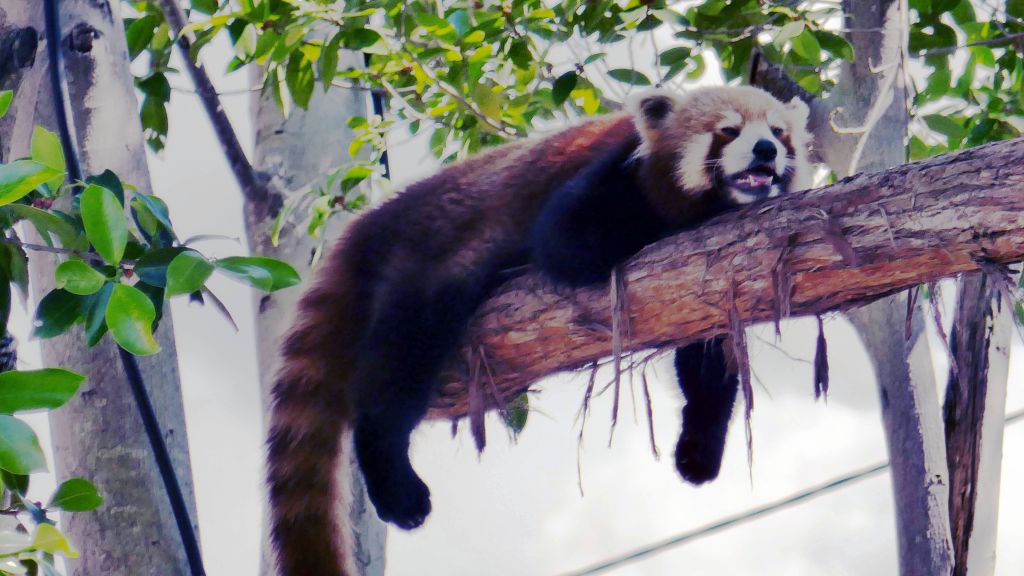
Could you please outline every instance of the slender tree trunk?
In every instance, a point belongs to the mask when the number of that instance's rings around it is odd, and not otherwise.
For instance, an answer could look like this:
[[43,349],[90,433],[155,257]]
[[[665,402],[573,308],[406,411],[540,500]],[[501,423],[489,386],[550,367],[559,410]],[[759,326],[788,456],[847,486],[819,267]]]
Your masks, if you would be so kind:
[[[935,379],[919,306],[913,306],[912,331],[905,336],[908,310],[906,293],[876,302],[848,314],[873,358],[882,401],[882,415],[889,449],[895,498],[900,571],[902,575],[940,576],[950,573],[953,561],[947,509],[948,489],[942,425],[935,390]],[[843,108],[837,119],[841,125],[859,126],[863,131],[849,135],[832,133],[822,141],[822,155],[840,178],[859,171],[875,172],[905,162],[905,142],[909,115],[905,68],[908,29],[906,0],[844,0],[845,25],[854,31],[847,33],[856,53],[856,62],[844,64],[835,94],[835,106]]]
[[950,495],[949,506],[955,557],[954,576],[990,576],[994,573],[1003,429],[1010,342],[1013,326],[1012,309],[1002,300],[993,279],[977,273],[964,275],[961,281],[951,345],[953,360],[947,385],[944,408],[947,460],[950,470]]
[[[119,574],[163,576],[189,573],[187,562],[171,510],[114,344],[108,339],[89,350],[79,328],[64,336],[42,342],[44,365],[74,369],[89,376],[77,397],[51,416],[56,474],[61,479],[79,475],[93,480],[106,500],[95,513],[65,515],[62,527],[82,553],[79,559],[67,562],[71,573],[76,575]],[[62,42],[75,134],[86,174],[112,169],[125,181],[145,191],[150,189],[141,127],[135,112],[138,108],[130,73],[118,2],[105,0],[62,0],[60,10]],[[42,1],[0,0],[0,24],[7,33],[21,31],[23,44],[35,42],[33,58],[19,58],[15,66],[6,66],[3,86],[17,91],[13,109],[0,126],[4,160],[26,156],[34,123],[55,129],[54,99],[49,85]],[[165,315],[156,337],[164,352],[139,361],[194,521],[196,517],[173,331],[169,315]],[[37,300],[52,287],[55,259],[35,253],[31,258],[32,295]]]
[[[322,183],[327,175],[350,161],[347,150],[354,135],[345,122],[352,116],[367,116],[366,92],[333,88],[326,94],[318,87],[307,110],[296,109],[285,119],[271,98],[258,96],[253,99],[253,113],[256,131],[256,142],[253,166],[271,179],[266,202],[249,201],[246,207],[248,236],[252,253],[278,258],[293,264],[305,280],[311,276],[313,254],[339,235],[342,227],[340,222],[333,224],[319,239],[309,236],[301,216],[308,203],[296,211],[298,222],[293,222],[282,228],[277,246],[271,242],[271,226],[287,195],[296,194],[305,187]],[[346,516],[354,533],[343,535],[351,552],[348,556],[357,564],[351,573],[363,576],[378,576],[384,573],[385,528],[366,498],[360,473],[353,458],[344,460],[338,474],[350,478],[340,484],[353,487],[353,494],[342,495],[337,514]],[[267,400],[276,373],[281,338],[295,317],[295,304],[303,291],[294,289],[262,296],[258,304],[256,327],[262,389]],[[348,55],[339,67],[359,65],[356,55]],[[264,573],[268,574],[270,558],[264,553]],[[345,448],[346,453],[352,457],[355,451]],[[343,317],[333,321],[344,322]]]

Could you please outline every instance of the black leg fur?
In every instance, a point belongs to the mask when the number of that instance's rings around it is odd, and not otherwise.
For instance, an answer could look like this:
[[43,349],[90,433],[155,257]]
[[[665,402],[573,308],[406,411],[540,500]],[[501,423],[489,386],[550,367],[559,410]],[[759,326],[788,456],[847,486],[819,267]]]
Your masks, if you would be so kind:
[[725,348],[726,340],[724,336],[704,342],[695,343],[676,349],[675,366],[679,384],[686,400],[683,410],[683,426],[676,450],[676,466],[683,478],[692,483],[699,484],[712,480],[717,477],[721,466],[728,426],[738,389],[738,376],[735,369],[729,367],[729,356]]
[[658,217],[641,194],[628,160],[634,147],[625,147],[589,167],[554,193],[545,206],[535,223],[532,240],[532,259],[539,269],[553,280],[572,286],[583,286],[607,281],[613,267],[668,231],[666,224]]
[[353,380],[357,385],[357,419],[354,438],[357,457],[367,485],[368,494],[381,519],[408,530],[421,525],[431,510],[429,490],[413,469],[408,454],[411,432],[426,414],[427,406],[443,364],[462,336],[469,318],[486,295],[485,284],[477,280],[450,281],[431,290],[424,290],[421,277],[407,282],[395,282],[390,293],[379,298],[378,312],[360,348],[361,352]]

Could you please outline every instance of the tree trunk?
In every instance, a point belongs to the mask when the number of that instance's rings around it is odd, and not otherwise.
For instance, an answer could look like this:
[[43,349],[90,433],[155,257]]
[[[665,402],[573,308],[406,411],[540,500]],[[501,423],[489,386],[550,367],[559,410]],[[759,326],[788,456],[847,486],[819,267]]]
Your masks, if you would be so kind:
[[[105,498],[104,506],[90,514],[64,514],[62,528],[81,551],[80,559],[67,561],[71,575],[122,574],[163,576],[189,573],[186,557],[157,468],[114,344],[109,338],[88,350],[80,327],[63,336],[42,342],[44,364],[77,370],[89,376],[76,398],[50,416],[57,478],[83,476],[93,481]],[[150,184],[132,80],[118,2],[95,0],[63,0],[60,10],[62,42],[74,129],[85,173],[112,169],[125,181],[148,193]],[[34,123],[55,130],[54,99],[49,85],[42,1],[0,0],[0,24],[7,33],[21,29],[25,42],[38,41],[33,58],[20,59],[21,68],[4,70],[3,86],[18,91],[11,112],[0,125],[5,160],[26,156]],[[164,352],[139,361],[193,519],[196,515],[171,317],[165,314],[157,338]],[[55,258],[35,253],[31,258],[32,293],[36,301],[52,287]]]
[[[250,200],[246,206],[247,232],[252,253],[281,259],[292,264],[306,280],[312,276],[312,256],[320,246],[330,243],[341,231],[340,216],[319,239],[310,237],[300,216],[281,230],[277,247],[271,242],[271,227],[286,194],[295,194],[305,187],[322,183],[327,175],[350,161],[347,150],[355,135],[346,125],[351,116],[367,116],[367,93],[335,87],[325,93],[318,88],[307,110],[294,109],[286,120],[270,96],[253,98],[253,113],[256,136],[254,160],[256,170],[271,177],[269,194],[264,202]],[[337,507],[339,515],[348,516],[353,533],[344,535],[346,545],[352,552],[346,556],[359,565],[351,567],[352,573],[364,576],[383,576],[384,569],[385,528],[366,498],[361,476],[354,460],[354,450],[344,449],[351,458],[346,459],[337,473],[351,478],[339,484],[353,487],[353,494],[344,495]],[[295,306],[303,291],[294,289],[261,296],[255,320],[262,390],[267,401],[276,374],[281,339],[295,317]],[[339,67],[359,65],[356,55],[349,54]],[[264,573],[268,574],[270,557],[264,553]]]
[[[901,575],[939,576],[950,573],[953,560],[947,511],[947,467],[945,462],[941,419],[935,392],[935,377],[919,304],[914,306],[911,333],[906,335],[907,297],[904,293],[848,313],[872,357],[882,400],[882,413],[892,469]],[[905,142],[909,117],[905,67],[908,27],[906,0],[843,1],[846,25],[854,30],[846,34],[856,53],[856,62],[844,64],[835,93],[835,105],[844,111],[837,117],[840,124],[861,126],[864,132],[851,135],[831,133],[822,143],[822,155],[840,178],[859,171],[877,171],[906,162]]]
[[[684,232],[647,247],[625,265],[624,277],[628,285],[630,337],[623,342],[623,352],[670,347],[727,333],[732,319],[744,324],[773,320],[782,309],[798,315],[844,310],[945,277],[983,269],[998,278],[1007,263],[1024,260],[1024,138],[974,148],[872,174],[862,174],[821,189],[770,200],[719,217],[694,230]],[[581,367],[611,354],[612,340],[608,288],[592,288],[570,291],[554,286],[534,272],[503,284],[480,308],[471,323],[466,341],[473,344],[455,355],[458,359],[483,355],[487,361],[486,374],[497,397],[512,398],[526,390],[531,383],[555,371]],[[469,371],[464,366],[451,366],[432,408],[433,417],[466,416]],[[900,314],[902,340],[906,315]],[[937,396],[931,389],[937,419]]]

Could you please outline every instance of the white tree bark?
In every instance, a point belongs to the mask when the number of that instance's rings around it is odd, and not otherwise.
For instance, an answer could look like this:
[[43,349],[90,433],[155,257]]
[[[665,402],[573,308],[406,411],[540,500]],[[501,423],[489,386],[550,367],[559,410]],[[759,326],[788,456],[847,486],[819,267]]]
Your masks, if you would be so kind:
[[[256,131],[256,144],[253,164],[257,171],[270,178],[266,202],[248,201],[246,207],[248,236],[252,253],[278,258],[291,263],[306,280],[312,275],[312,255],[323,242],[329,243],[340,234],[342,227],[339,216],[320,239],[311,238],[300,215],[304,208],[297,210],[298,222],[293,222],[282,229],[277,247],[271,243],[271,225],[287,195],[296,194],[305,187],[321,183],[330,172],[349,162],[348,146],[355,136],[346,123],[351,116],[368,116],[366,92],[334,88],[325,94],[318,86],[307,110],[293,109],[286,120],[270,96],[253,98],[253,114]],[[344,459],[338,475],[347,478],[339,484],[353,487],[353,493],[344,495],[337,504],[338,516],[347,518],[345,523],[353,532],[342,535],[350,552],[347,556],[355,565],[350,567],[351,574],[362,576],[383,576],[386,529],[366,499],[361,475],[354,460],[354,452],[346,439],[343,450],[351,457]],[[257,307],[256,328],[262,389],[267,400],[276,373],[281,338],[295,318],[295,307],[303,290],[294,289],[261,296]],[[272,562],[270,546],[264,543],[264,574],[268,574]],[[346,55],[338,68],[358,65],[357,54]]]
[[[96,512],[64,515],[62,528],[81,551],[81,558],[67,562],[71,575],[122,574],[162,576],[189,573],[187,561],[166,494],[114,344],[108,339],[89,350],[80,328],[64,336],[42,342],[44,364],[77,370],[89,376],[78,395],[66,406],[53,413],[51,420],[57,478],[82,476],[94,481],[106,500]],[[111,169],[125,181],[148,193],[150,186],[143,141],[118,2],[107,0],[62,0],[60,11],[62,44],[76,138],[85,174]],[[53,94],[49,85],[42,1],[0,0],[0,28],[31,30],[39,41],[33,59],[0,82],[18,92],[11,112],[0,125],[4,160],[26,156],[33,124],[55,129]],[[194,523],[196,516],[171,317],[166,314],[156,335],[164,351],[155,357],[140,359],[140,364]],[[55,259],[33,254],[31,260],[32,293],[36,301],[52,287]]]
[[991,576],[995,573],[998,518],[999,512],[1001,468],[1003,447],[1004,422],[1009,366],[1010,347],[1014,331],[1013,308],[1004,301],[993,314],[988,354],[988,381],[983,422],[981,428],[981,452],[979,466],[977,498],[975,504],[973,529],[970,535],[968,556],[966,565],[969,576]]
[[[948,477],[943,430],[930,354],[919,306],[915,307],[909,339],[905,336],[907,305],[905,293],[882,300],[848,314],[872,357],[882,401],[883,419],[891,461],[895,499],[900,571],[903,576],[939,576],[951,573],[953,561],[948,512]],[[904,162],[908,107],[905,64],[908,32],[906,0],[844,1],[845,26],[852,30],[846,35],[855,48],[856,62],[844,64],[831,103],[837,111],[836,124],[854,129],[844,133],[833,131],[827,123],[821,123],[815,134],[819,154],[840,178],[861,171],[878,171]]]

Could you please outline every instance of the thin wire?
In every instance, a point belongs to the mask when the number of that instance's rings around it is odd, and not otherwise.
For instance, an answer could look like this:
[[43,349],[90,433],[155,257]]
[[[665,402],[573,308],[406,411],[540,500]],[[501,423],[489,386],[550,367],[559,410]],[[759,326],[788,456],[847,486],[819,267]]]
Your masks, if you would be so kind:
[[55,119],[69,175],[72,180],[81,181],[83,178],[74,138],[71,135],[71,123],[67,106],[69,99],[60,50],[60,27],[59,12],[57,4],[60,0],[46,0],[44,16],[45,20],[51,89],[53,94]]
[[172,463],[169,451],[163,437],[161,427],[144,383],[143,377],[136,357],[119,346],[118,351],[143,423],[145,431],[151,445],[158,468],[170,501],[171,507],[191,571],[192,576],[206,576],[198,540],[190,516],[183,493]]
[[[384,118],[385,109],[383,95],[377,90],[371,92],[371,98],[373,113],[383,120]],[[380,158],[379,163],[383,166],[384,172],[384,176],[387,180],[391,178],[390,169],[390,165],[387,147],[385,145]],[[369,67],[371,56],[369,53],[364,53],[364,66]]]
[[[160,475],[170,502],[185,553],[193,576],[205,576],[198,539],[194,529],[181,487],[174,469],[166,443],[136,358],[119,346],[118,352],[140,414],[146,434],[151,445]],[[59,0],[45,0],[45,22],[51,81],[57,126],[69,173],[73,180],[82,180],[83,174],[75,146],[68,109],[67,85],[63,76],[63,64],[60,49],[60,36]]]
[[[835,491],[850,484],[863,480],[881,473],[890,466],[889,461],[883,461],[847,474],[824,483],[810,487],[785,498],[717,521],[663,540],[576,571],[563,573],[559,576],[588,576],[599,573],[711,534],[738,525],[823,494]],[[1024,419],[1024,408],[1006,415],[1003,426],[1008,426]]]

